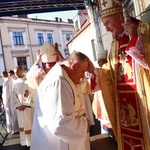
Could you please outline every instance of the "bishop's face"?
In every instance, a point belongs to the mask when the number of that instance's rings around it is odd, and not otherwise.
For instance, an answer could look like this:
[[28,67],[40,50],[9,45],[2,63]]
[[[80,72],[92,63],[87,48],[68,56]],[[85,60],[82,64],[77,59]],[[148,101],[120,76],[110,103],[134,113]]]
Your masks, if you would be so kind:
[[46,74],[50,71],[50,69],[57,63],[55,62],[49,62],[45,63],[42,63],[43,68]]
[[123,18],[122,14],[114,14],[116,15],[112,15],[102,19],[102,21],[107,31],[112,33],[113,36],[117,36],[123,33],[124,29],[122,25],[121,25],[123,22]]

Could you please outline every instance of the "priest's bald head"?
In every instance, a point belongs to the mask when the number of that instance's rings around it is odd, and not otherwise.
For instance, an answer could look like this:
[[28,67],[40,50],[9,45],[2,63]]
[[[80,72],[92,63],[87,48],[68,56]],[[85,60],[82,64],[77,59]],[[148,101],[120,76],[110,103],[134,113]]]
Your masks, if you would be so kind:
[[93,64],[87,56],[81,52],[77,51],[73,51],[65,60],[61,61],[61,66],[65,69],[68,74],[68,75],[72,80],[75,84],[79,83],[80,79],[85,77],[85,73],[86,71],[90,73],[94,74],[94,72],[95,68]]

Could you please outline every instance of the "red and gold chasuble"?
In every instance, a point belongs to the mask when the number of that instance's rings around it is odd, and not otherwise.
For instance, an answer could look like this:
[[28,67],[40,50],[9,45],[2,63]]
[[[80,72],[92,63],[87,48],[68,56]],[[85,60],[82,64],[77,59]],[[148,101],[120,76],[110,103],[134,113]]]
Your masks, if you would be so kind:
[[143,138],[143,134],[141,122],[141,117],[139,111],[139,107],[138,96],[136,90],[136,81],[135,68],[134,61],[125,51],[129,40],[128,36],[124,35],[124,36],[118,39],[117,40],[119,44],[118,59],[118,77],[117,88],[119,100],[119,108],[121,132],[123,150],[144,150]]

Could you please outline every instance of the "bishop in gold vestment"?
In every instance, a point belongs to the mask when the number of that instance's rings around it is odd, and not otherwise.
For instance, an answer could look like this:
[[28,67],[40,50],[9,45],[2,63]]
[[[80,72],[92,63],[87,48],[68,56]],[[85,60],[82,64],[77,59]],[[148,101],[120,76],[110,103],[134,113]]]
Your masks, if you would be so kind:
[[118,143],[118,150],[127,150],[131,149],[138,150],[150,150],[150,91],[150,27],[150,23],[142,23],[141,21],[129,16],[124,13],[126,10],[121,7],[125,5],[119,5],[123,1],[113,0],[106,1],[102,0],[98,0],[98,7],[102,22],[108,32],[111,32],[114,38],[112,42],[110,50],[108,56],[108,63],[104,65],[99,69],[100,81],[100,85],[104,101],[108,114],[116,139]]
[[[141,33],[142,44],[142,48],[144,56],[143,59],[143,65],[138,61],[142,60],[139,55],[135,56],[137,54],[129,55],[128,50],[133,49],[131,40],[129,43],[129,36],[125,35],[118,39],[115,39],[112,43],[110,51],[108,58],[108,63],[104,65],[99,69],[100,81],[100,85],[105,104],[108,114],[116,139],[118,143],[118,149],[121,150],[133,149],[138,150],[150,150],[150,133],[149,135],[150,127],[150,68],[150,24],[148,23],[140,23],[138,28]],[[136,36],[132,38],[138,40],[139,36]],[[127,45],[130,46],[127,49]]]

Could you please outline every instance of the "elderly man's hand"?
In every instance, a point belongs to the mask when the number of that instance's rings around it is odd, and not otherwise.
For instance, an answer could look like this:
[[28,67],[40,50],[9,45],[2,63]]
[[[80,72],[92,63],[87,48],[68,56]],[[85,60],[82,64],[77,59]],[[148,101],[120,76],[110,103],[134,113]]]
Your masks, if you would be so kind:
[[99,59],[98,62],[99,67],[102,67],[103,65],[103,64],[107,63],[107,59]]
[[16,109],[20,109],[18,110],[22,111],[26,109],[26,106],[24,105],[20,106]]
[[124,30],[125,34],[131,37],[133,37],[137,34],[138,24],[138,23],[132,21],[128,21],[128,22],[121,24],[124,26]]

